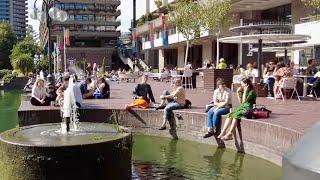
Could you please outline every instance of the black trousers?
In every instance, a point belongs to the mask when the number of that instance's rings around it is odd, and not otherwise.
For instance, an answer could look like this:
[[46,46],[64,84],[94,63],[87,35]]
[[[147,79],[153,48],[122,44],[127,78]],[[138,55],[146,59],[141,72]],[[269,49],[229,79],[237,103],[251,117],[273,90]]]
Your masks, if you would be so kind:
[[49,106],[51,102],[51,99],[48,97],[46,97],[44,101],[45,101],[42,105],[41,102],[36,99],[37,98],[31,97],[30,101],[32,105],[37,106]]

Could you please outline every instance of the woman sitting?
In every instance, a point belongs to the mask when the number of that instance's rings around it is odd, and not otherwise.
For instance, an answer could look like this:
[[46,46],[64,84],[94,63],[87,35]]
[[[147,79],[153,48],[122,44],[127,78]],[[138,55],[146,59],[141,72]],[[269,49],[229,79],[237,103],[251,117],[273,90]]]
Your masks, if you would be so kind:
[[[241,105],[233,111],[228,114],[228,118],[226,120],[224,124],[224,126],[218,138],[222,138],[220,139],[225,141],[229,140],[232,140],[232,133],[235,129],[240,121],[244,117],[243,114],[246,110],[251,109],[253,108],[253,104],[255,104],[256,98],[256,93],[253,88],[253,86],[251,80],[247,78],[241,81],[241,87],[239,91],[239,96],[241,100]],[[230,129],[227,131],[228,127]]]
[[45,82],[44,79],[38,78],[35,83],[32,89],[32,96],[30,101],[32,105],[37,106],[49,106],[51,101],[49,97],[50,95],[48,94],[46,89],[44,85]]
[[293,76],[292,72],[290,68],[286,67],[284,63],[278,63],[275,69],[275,71],[273,75],[275,76],[274,93],[276,98],[281,98],[281,94],[279,94],[279,88],[281,87],[279,87],[284,78],[288,78],[293,77]]
[[99,99],[110,98],[110,87],[108,83],[106,82],[104,78],[100,78],[98,81],[97,87],[93,95],[95,99]]
[[218,79],[217,82],[217,87],[218,87],[215,91],[214,90],[212,103],[208,105],[210,109],[207,113],[207,126],[208,130],[207,134],[204,135],[203,138],[207,138],[212,136],[216,134],[216,129],[219,125],[221,120],[221,116],[229,113],[232,105],[232,97],[231,90],[225,86],[223,79]]
[[147,85],[148,76],[147,75],[143,75],[142,78],[142,82],[135,87],[135,89],[133,93],[133,97],[135,100],[130,104],[126,104],[125,107],[126,109],[130,109],[136,107],[144,109],[148,108],[150,103],[155,103],[155,101],[151,87],[148,83]]
[[166,123],[169,119],[173,113],[172,111],[176,109],[180,109],[184,107],[186,98],[185,97],[185,91],[183,87],[181,85],[181,79],[177,78],[173,80],[174,88],[173,86],[173,90],[170,94],[168,91],[164,91],[164,95],[161,95],[160,98],[162,100],[159,106],[161,107],[165,107],[164,110],[163,122],[161,128],[160,126],[159,130],[165,130],[166,128]]
[[68,88],[69,80],[70,77],[69,76],[65,76],[64,78],[63,76],[63,83],[58,88],[56,92],[57,96],[55,100],[56,103],[54,104],[62,105],[62,102],[64,98],[64,91]]

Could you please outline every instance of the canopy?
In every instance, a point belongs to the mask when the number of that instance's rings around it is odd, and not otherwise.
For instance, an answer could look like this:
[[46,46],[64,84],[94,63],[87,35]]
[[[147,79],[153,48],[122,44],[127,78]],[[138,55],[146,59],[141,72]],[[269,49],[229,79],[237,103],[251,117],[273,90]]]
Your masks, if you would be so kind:
[[252,35],[244,35],[228,37],[223,38],[219,39],[219,42],[224,43],[229,43],[238,44],[242,43],[247,44],[258,44],[258,41],[261,39],[263,43],[263,44],[267,44],[286,43],[301,43],[306,41],[310,39],[311,38],[309,35],[295,34],[256,34]]

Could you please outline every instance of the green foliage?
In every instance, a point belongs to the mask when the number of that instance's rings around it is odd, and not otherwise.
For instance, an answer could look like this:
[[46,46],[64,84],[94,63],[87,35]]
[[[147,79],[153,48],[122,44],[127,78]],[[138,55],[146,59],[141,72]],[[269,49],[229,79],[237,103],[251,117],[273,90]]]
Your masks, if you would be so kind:
[[4,75],[2,79],[4,82],[5,83],[10,83],[11,80],[17,77],[16,74],[7,74],[5,75]]
[[11,51],[15,43],[17,42],[17,38],[15,33],[8,22],[1,22],[0,25],[0,69],[11,69],[10,58]]
[[156,0],[154,1],[158,9],[159,8],[162,6],[162,0]]
[[27,72],[32,72],[34,69],[34,61],[32,55],[28,53],[22,53],[24,54],[16,55],[12,60],[12,66],[16,69],[20,70],[20,71],[23,75],[27,75],[29,73]]
[[301,0],[306,6],[317,9],[320,9],[320,0]]
[[36,69],[45,71],[46,70],[48,69],[49,65],[48,59],[47,56],[43,55],[43,57],[42,55],[39,61],[36,65]]
[[219,32],[221,28],[225,27],[229,27],[233,21],[233,17],[231,14],[231,4],[230,0],[226,0],[222,1],[218,0],[201,0],[200,3],[202,8],[201,13],[201,26],[206,29],[212,32]]
[[1,69],[0,72],[0,79],[1,79],[7,74],[12,74],[12,70],[6,69]]

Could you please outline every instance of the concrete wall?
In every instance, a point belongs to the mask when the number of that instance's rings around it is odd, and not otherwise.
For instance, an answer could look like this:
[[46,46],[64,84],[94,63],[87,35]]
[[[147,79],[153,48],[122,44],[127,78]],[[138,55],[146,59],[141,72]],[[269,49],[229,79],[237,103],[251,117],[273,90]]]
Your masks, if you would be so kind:
[[183,68],[185,65],[185,46],[183,45],[179,46],[178,47],[178,62],[177,64],[178,68]]

